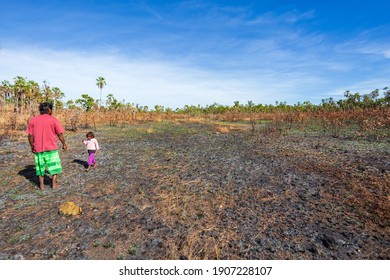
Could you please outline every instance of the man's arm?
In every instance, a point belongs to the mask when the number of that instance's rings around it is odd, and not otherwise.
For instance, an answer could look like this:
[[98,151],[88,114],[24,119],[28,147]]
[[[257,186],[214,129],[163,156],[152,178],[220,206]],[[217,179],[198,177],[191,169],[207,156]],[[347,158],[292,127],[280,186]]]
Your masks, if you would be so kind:
[[67,148],[67,144],[65,143],[65,139],[63,133],[59,134],[58,133],[58,137],[61,142],[63,146],[63,150],[65,150],[66,152]]
[[28,134],[28,139],[31,149],[32,152],[35,153],[34,146],[34,138],[32,134]]

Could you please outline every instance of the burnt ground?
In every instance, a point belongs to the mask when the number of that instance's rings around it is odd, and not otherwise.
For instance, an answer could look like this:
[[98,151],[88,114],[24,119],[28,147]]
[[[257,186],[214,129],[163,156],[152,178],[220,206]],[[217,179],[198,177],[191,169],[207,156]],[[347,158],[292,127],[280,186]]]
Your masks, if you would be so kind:
[[[66,133],[69,151],[60,153],[64,170],[60,177],[61,188],[53,191],[48,185],[44,191],[38,190],[32,154],[24,137],[18,141],[11,141],[4,137],[0,140],[0,174],[1,184],[0,210],[1,224],[0,259],[220,259],[390,259],[390,144],[389,140],[371,141],[350,137],[332,138],[324,134],[296,132],[281,134],[231,130],[227,133],[219,133],[213,125],[163,122],[133,125],[129,127],[102,127],[95,133],[102,149],[97,157],[98,167],[90,172],[83,171],[87,154],[81,141],[88,130]],[[58,214],[58,206],[70,200],[83,208],[82,215],[68,217]]]

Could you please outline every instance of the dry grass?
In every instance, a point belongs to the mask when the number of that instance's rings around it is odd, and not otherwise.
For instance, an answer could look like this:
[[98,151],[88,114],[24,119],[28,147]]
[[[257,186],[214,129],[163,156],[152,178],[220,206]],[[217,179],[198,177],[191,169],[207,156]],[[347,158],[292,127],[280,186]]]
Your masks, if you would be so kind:
[[[33,164],[26,155],[29,151],[23,131],[17,130],[8,135],[14,139],[0,139],[6,148],[0,150],[1,166],[1,201],[3,241],[1,245],[2,258],[11,258],[19,253],[30,259],[288,259],[367,259],[390,258],[389,252],[384,250],[390,226],[389,167],[386,162],[389,142],[381,137],[372,142],[363,137],[343,137],[335,138],[309,130],[309,115],[280,114],[273,115],[273,121],[255,123],[256,133],[252,133],[250,119],[242,122],[182,116],[171,121],[144,113],[128,120],[124,126],[118,114],[118,125],[104,126],[105,121],[110,121],[110,115],[92,113],[91,120],[95,118],[96,123],[83,123],[84,113],[80,113],[80,129],[66,134],[70,151],[61,154],[64,166],[63,188],[53,193],[50,189],[40,194],[36,189],[34,169],[22,167]],[[103,149],[98,157],[99,167],[91,172],[85,173],[80,162],[87,157],[79,139],[94,125],[98,128],[98,139]],[[83,208],[84,213],[76,218],[58,216],[56,210],[65,201],[72,201]],[[327,123],[342,118],[343,114],[331,114],[323,120]],[[386,127],[380,126],[366,133],[386,133]],[[379,119],[384,116],[378,112],[369,117]],[[62,121],[66,121],[66,114],[55,114]],[[327,145],[316,145],[321,140]],[[150,122],[154,118],[159,121]]]
[[[228,112],[223,114],[209,115],[205,114],[197,116],[173,113],[158,113],[154,112],[142,113],[136,113],[132,111],[109,111],[105,110],[84,112],[78,109],[70,110],[60,110],[55,112],[55,116],[61,121],[67,129],[75,131],[80,128],[88,127],[96,130],[98,125],[108,125],[125,127],[129,125],[146,122],[161,122],[166,121],[205,124],[213,123],[218,124],[217,129],[222,133],[227,133],[232,130],[240,130],[239,122],[245,122],[252,125],[252,131],[260,121],[271,121],[276,130],[290,129],[295,128],[304,130],[311,124],[313,120],[317,120],[324,130],[331,131],[335,136],[343,129],[352,125],[356,126],[364,132],[377,133],[384,129],[390,129],[390,108],[359,109],[346,111],[318,111],[310,112],[296,111],[286,112],[281,110],[277,110],[272,113],[252,113]],[[26,126],[31,116],[38,114],[37,110],[27,111],[22,115],[14,114],[11,107],[1,108],[0,127],[4,134],[12,134],[13,132],[23,130]],[[229,125],[220,123],[228,121]]]

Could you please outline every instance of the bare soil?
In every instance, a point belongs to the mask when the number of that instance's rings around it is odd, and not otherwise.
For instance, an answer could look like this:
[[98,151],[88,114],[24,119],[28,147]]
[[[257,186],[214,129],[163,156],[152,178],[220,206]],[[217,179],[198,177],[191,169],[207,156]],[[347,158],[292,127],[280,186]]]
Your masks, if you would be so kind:
[[[85,172],[87,153],[82,142],[88,129],[66,133],[69,151],[60,153],[64,171],[59,177],[60,189],[50,189],[50,177],[45,178],[47,185],[45,191],[39,191],[33,158],[26,139],[14,141],[4,137],[0,138],[0,233],[0,259],[212,259],[390,259],[390,144],[389,140],[372,141],[350,137],[334,138],[324,134],[293,132],[284,134],[264,133],[228,129],[221,133],[212,125],[161,122],[120,127],[102,127],[95,133],[101,147],[97,168]],[[58,213],[58,207],[69,200],[84,209],[80,216],[63,216]]]

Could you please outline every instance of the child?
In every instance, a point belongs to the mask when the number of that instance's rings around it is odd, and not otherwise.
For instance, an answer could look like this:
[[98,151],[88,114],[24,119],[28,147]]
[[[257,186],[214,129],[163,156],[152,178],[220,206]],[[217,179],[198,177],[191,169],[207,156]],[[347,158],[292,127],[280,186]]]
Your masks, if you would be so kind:
[[87,140],[83,141],[84,144],[87,145],[87,148],[89,156],[88,163],[88,168],[85,170],[88,171],[93,164],[94,169],[96,166],[95,154],[97,155],[99,148],[98,142],[95,138],[95,136],[93,132],[89,132],[86,134]]

